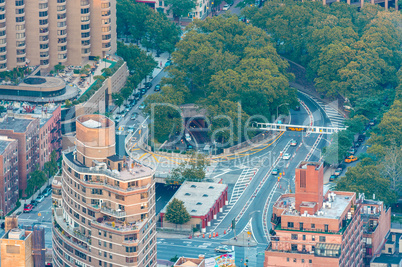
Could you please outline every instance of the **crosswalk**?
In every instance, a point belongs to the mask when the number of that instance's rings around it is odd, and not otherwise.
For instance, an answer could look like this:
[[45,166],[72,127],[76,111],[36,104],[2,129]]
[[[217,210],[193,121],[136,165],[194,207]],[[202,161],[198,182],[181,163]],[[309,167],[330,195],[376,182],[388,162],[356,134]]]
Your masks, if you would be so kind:
[[234,205],[240,197],[250,182],[257,171],[257,168],[245,168],[240,175],[234,187],[232,195],[230,200],[229,205]]
[[341,114],[339,114],[337,110],[332,107],[332,106],[325,103],[321,100],[313,96],[308,96],[312,99],[324,110],[330,120],[333,127],[344,127],[344,123],[345,119]]

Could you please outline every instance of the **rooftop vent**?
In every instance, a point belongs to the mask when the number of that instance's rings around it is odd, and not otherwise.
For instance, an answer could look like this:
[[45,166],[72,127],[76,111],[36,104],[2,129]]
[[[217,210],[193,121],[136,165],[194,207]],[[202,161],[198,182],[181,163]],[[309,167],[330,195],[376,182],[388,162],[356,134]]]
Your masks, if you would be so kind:
[[202,203],[201,202],[197,202],[196,206],[197,205],[202,205]]

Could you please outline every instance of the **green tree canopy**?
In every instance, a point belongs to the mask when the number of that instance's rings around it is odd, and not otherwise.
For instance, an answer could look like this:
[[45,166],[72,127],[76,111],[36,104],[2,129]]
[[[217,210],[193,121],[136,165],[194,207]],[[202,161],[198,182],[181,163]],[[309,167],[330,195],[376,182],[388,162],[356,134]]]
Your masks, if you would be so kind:
[[165,5],[168,6],[168,10],[172,12],[174,17],[179,17],[184,16],[182,17],[187,17],[189,12],[190,12],[196,7],[197,1],[195,0],[165,0]]
[[189,160],[182,163],[177,167],[173,169],[170,176],[167,180],[167,184],[173,185],[177,185],[182,184],[185,180],[196,181],[200,181],[205,178],[205,170],[209,163],[203,154],[198,153],[194,152],[189,158]]
[[172,223],[177,224],[183,224],[189,221],[190,221],[191,217],[184,205],[183,201],[173,198],[173,200],[168,204],[165,216],[166,220],[167,220]]

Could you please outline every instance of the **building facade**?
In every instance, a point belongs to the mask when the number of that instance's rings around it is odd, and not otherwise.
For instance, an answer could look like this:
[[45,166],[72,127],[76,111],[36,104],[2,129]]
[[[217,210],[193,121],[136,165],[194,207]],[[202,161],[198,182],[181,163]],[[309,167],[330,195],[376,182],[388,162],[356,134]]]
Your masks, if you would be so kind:
[[364,262],[365,266],[370,266],[370,262],[373,256],[381,253],[381,249],[386,241],[386,238],[389,233],[391,226],[391,209],[389,208],[387,209],[382,201],[364,199],[362,203],[362,208],[361,215],[363,223],[363,243],[365,255],[364,256]]
[[0,136],[0,202],[0,216],[4,216],[9,212],[14,209],[19,196],[18,177],[18,141],[14,139],[9,138],[5,136]]
[[285,194],[280,197],[273,206],[271,243],[265,253],[265,259],[264,266],[363,266],[363,260],[363,225],[360,214],[361,210],[361,199],[356,200],[356,194],[351,192],[344,192],[324,190],[323,185],[323,168],[322,163],[310,162],[301,162],[296,169],[295,188],[295,194]]
[[23,194],[27,186],[27,179],[29,179],[28,174],[35,170],[36,166],[39,165],[39,126],[40,120],[36,118],[21,118],[15,117],[13,113],[8,113],[0,117],[0,135],[8,136],[10,138],[18,140],[18,166],[19,182],[18,186]]
[[52,67],[58,63],[78,66],[90,56],[98,56],[103,57],[116,51],[116,0],[6,0],[0,0],[0,71],[28,65],[39,65],[43,68]]
[[[228,187],[226,184],[222,184],[203,182],[191,182],[185,181],[175,193],[171,200],[175,198],[181,201],[191,217],[190,221],[180,226],[182,229],[186,228],[191,231],[195,228],[199,229],[202,233],[206,233],[206,227],[211,225],[211,221],[217,218],[218,213],[223,211],[224,206],[228,204]],[[161,227],[177,229],[177,225],[172,223],[165,219],[165,215],[167,211],[167,207],[171,201],[160,211],[160,217]]]
[[155,214],[155,183],[153,170],[129,158],[121,158],[115,154],[115,123],[103,115],[83,115],[76,118],[76,139],[74,148],[63,152],[62,171],[62,176],[55,179],[52,194],[54,206],[53,213],[53,266],[101,266],[105,267],[130,266],[156,266],[156,237]]
[[9,266],[30,267],[34,267],[34,262],[32,254],[32,231],[27,231],[22,229],[14,228],[5,233],[3,237],[0,238],[0,247],[1,251],[0,255],[1,259],[1,266]]

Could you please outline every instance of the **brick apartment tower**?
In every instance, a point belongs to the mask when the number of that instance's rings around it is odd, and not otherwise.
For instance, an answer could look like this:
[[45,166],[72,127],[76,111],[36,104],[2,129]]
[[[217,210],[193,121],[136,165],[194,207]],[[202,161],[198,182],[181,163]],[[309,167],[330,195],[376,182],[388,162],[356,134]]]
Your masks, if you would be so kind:
[[116,50],[116,0],[0,0],[0,72],[27,65],[40,65],[44,68],[52,67],[58,63],[77,66],[90,56],[98,56],[103,57],[107,54],[113,54]]
[[264,266],[363,266],[362,238],[363,232],[360,214],[361,198],[357,202],[355,193],[347,192],[330,191],[323,188],[323,168],[322,163],[312,162],[301,162],[296,169],[295,188],[295,194],[285,194],[280,197],[273,206],[271,243],[265,253]]
[[5,136],[0,136],[0,201],[0,217],[5,215],[15,208],[19,196],[18,177],[18,141],[14,139],[9,138]]
[[135,266],[156,266],[155,184],[153,170],[129,158],[121,158],[115,154],[115,123],[103,115],[81,115],[76,120],[76,146],[72,149],[63,152],[62,171],[62,176],[55,177],[52,196],[54,205],[53,212],[53,267],[70,266],[73,261],[76,266],[95,266],[112,267]]

